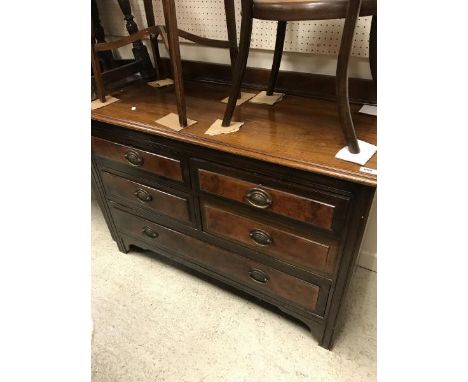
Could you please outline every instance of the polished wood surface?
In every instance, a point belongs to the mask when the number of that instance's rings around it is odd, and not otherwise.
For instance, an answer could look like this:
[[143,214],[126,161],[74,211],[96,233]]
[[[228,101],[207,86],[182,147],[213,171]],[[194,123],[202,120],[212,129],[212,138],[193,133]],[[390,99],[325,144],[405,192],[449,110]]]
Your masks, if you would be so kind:
[[[93,149],[96,155],[102,157],[128,165],[130,167],[136,167],[142,170],[150,172],[155,174],[161,176],[178,181],[183,181],[183,177],[182,173],[181,164],[179,160],[136,149],[130,146],[122,145],[107,141],[96,137],[92,137]],[[137,159],[131,164],[133,154]]]
[[[199,172],[199,182],[201,190],[216,195],[239,202],[243,203],[255,209],[267,210],[293,219],[302,221],[322,228],[331,230],[336,206],[322,202],[269,187],[245,181],[235,178],[200,169]],[[258,206],[249,201],[248,195],[251,190],[257,190],[270,200],[269,205],[256,207]]]
[[159,214],[163,214],[181,221],[190,222],[189,204],[187,198],[180,197],[161,190],[114,175],[107,172],[102,172],[102,179],[107,195],[111,198],[124,199],[124,202],[138,203],[140,207],[150,210]]
[[[226,105],[219,101],[228,94],[229,88],[224,86],[187,82],[186,87],[186,98],[189,115],[199,123],[178,132],[157,124],[155,121],[171,112],[177,112],[175,97],[171,89],[155,89],[139,82],[112,94],[121,100],[92,112],[92,119],[156,135],[268,162],[375,187],[377,183],[377,176],[360,172],[360,165],[336,159],[335,155],[345,144],[341,131],[334,102],[287,95],[282,102],[272,107],[246,103],[237,108],[233,119],[246,122],[239,132],[216,136],[210,136],[203,134],[215,120],[222,117]],[[361,105],[352,105],[351,109],[358,138],[376,145],[376,117],[356,113]],[[371,168],[377,168],[377,154],[365,166]],[[138,112],[130,110],[134,106]]]
[[[240,281],[251,288],[259,290],[263,293],[279,297],[292,302],[308,310],[316,312],[320,290],[319,286],[312,284],[269,267],[226,251],[160,225],[148,220],[137,217],[114,208],[112,214],[119,228],[122,232],[145,242],[153,248],[161,247],[191,258],[196,262],[221,273],[232,279]],[[264,275],[265,279],[255,278],[255,271]],[[318,310],[317,314],[324,314]]]
[[[205,231],[240,243],[246,245],[255,250],[274,257],[293,265],[309,270],[331,274],[335,267],[337,250],[336,246],[331,243],[324,243],[312,240],[281,228],[275,227],[270,224],[258,220],[245,217],[228,210],[222,209],[208,203],[204,203],[202,207],[203,223]],[[260,235],[258,239],[256,235],[257,231]]]

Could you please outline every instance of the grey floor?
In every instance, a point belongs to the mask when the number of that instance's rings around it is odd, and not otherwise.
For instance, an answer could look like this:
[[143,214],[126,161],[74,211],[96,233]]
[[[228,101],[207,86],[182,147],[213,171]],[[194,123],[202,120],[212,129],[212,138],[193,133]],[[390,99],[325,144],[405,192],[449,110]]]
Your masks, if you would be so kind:
[[305,327],[292,320],[216,285],[144,253],[131,252],[127,255],[120,253],[112,239],[99,209],[93,200],[92,209],[92,312],[94,324],[92,347],[92,382],[183,381],[220,381],[233,382],[250,381],[376,381],[376,273],[357,267],[342,314],[345,317],[332,352],[320,348]]

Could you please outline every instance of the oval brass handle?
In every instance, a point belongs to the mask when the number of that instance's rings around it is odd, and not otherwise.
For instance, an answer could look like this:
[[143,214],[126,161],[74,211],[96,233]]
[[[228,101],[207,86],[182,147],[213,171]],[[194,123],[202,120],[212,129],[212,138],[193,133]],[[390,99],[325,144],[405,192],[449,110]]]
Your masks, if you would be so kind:
[[153,197],[146,191],[142,189],[137,189],[134,194],[140,201],[144,202],[148,202],[152,201]]
[[270,234],[262,230],[258,229],[253,229],[255,230],[250,231],[249,235],[256,244],[263,246],[267,246],[271,244],[272,244],[273,240]]
[[271,196],[265,191],[263,189],[257,188],[253,188],[246,193],[246,198],[249,204],[257,208],[265,209],[271,206],[272,202]]
[[158,233],[149,227],[147,226],[145,226],[144,228],[143,226],[142,233],[145,235],[153,239],[158,237],[159,235]]
[[252,269],[249,273],[250,278],[254,281],[258,283],[265,284],[269,281],[269,277],[266,273],[261,270],[257,269]]
[[125,158],[131,165],[136,166],[142,166],[144,161],[143,158],[137,151],[133,150],[128,150],[125,154],[124,156]]

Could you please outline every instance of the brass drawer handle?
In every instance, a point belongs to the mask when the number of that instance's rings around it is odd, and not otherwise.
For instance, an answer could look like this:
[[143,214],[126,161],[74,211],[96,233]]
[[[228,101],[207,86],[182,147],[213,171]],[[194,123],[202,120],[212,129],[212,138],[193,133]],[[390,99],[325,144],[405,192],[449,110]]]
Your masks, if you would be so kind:
[[271,244],[272,244],[273,240],[270,234],[262,230],[258,229],[253,229],[255,230],[250,231],[249,235],[256,244],[263,246],[267,246]]
[[137,151],[133,150],[128,150],[125,154],[124,156],[127,161],[132,165],[137,167],[142,166],[144,161],[143,158]]
[[149,227],[148,226],[144,226],[146,227],[143,227],[142,232],[144,235],[149,237],[153,239],[157,238],[159,235],[158,233]]
[[153,197],[146,191],[142,189],[137,189],[134,194],[140,201],[144,202],[148,202],[152,201]]
[[253,188],[246,193],[246,198],[249,204],[255,207],[263,209],[270,207],[272,203],[272,199],[270,195],[265,191],[263,189],[257,188]]
[[269,281],[269,277],[266,273],[261,270],[257,269],[254,269],[249,272],[249,274],[250,278],[254,281],[261,284],[265,284]]

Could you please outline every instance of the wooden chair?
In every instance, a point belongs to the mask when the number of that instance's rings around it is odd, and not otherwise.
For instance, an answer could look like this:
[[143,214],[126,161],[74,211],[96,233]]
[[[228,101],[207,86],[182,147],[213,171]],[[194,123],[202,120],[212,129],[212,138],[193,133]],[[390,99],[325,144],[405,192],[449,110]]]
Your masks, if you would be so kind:
[[181,37],[201,45],[222,48],[226,48],[230,50],[231,67],[234,75],[234,68],[238,53],[236,27],[235,11],[234,0],[224,0],[226,19],[226,24],[228,37],[227,41],[220,40],[201,37],[178,28],[175,1],[173,0],[162,0],[168,43],[168,49],[170,54],[172,70],[174,81],[179,121],[180,127],[186,127],[187,123],[186,106],[185,102],[183,81],[179,41],[179,37]]
[[375,82],[377,78],[376,67],[377,0],[242,0],[242,16],[238,57],[234,73],[233,84],[223,120],[222,126],[226,127],[230,125],[246,67],[250,45],[253,19],[272,20],[278,21],[274,57],[268,87],[267,94],[272,95],[274,91],[281,61],[287,22],[296,21],[336,19],[345,19],[338,59],[336,75],[336,91],[338,111],[340,122],[349,151],[353,153],[359,153],[359,148],[350,111],[348,92],[348,64],[351,52],[354,33],[358,16],[372,16],[369,58],[372,76]]
[[[176,97],[179,122],[181,127],[187,127],[187,117],[183,81],[179,41],[179,37],[192,41],[201,45],[229,49],[233,73],[238,51],[234,0],[224,0],[228,41],[201,37],[178,28],[177,23],[176,9],[174,0],[162,0],[165,22],[165,26],[161,25],[156,26],[155,21],[152,0],[143,0],[148,27],[140,31],[133,20],[129,0],[118,0],[120,6],[127,22],[127,29],[130,35],[113,42],[105,42],[99,34],[100,28],[92,25],[92,66],[95,78],[97,93],[100,100],[105,103],[105,92],[103,77],[112,73],[113,69],[106,73],[101,72],[98,54],[133,43],[133,52],[137,61],[143,56],[145,47],[140,40],[146,37],[150,37],[155,63],[155,76],[159,79],[160,58],[158,48],[157,38],[160,34],[164,44],[169,53]],[[93,11],[97,13],[97,7],[93,5]],[[97,19],[93,16],[93,21],[95,24]],[[141,59],[141,63],[149,61]],[[143,71],[141,76],[145,76]]]
[[[91,55],[91,60],[97,96],[104,103],[107,92],[105,86],[105,82],[126,77],[137,72],[141,73],[143,79],[150,80],[155,78],[159,80],[159,75],[160,57],[158,47],[157,37],[164,32],[155,24],[152,0],[144,0],[145,13],[148,26],[146,29],[139,30],[132,14],[129,0],[118,0],[119,5],[123,13],[129,35],[112,42],[106,42],[104,38],[104,32],[100,23],[97,6],[94,0],[92,0]],[[119,67],[112,66],[112,50],[122,47],[129,44],[133,44],[132,50],[135,57],[135,61]],[[155,64],[154,69],[149,57],[147,49],[141,40],[148,37],[151,43],[153,56]]]

